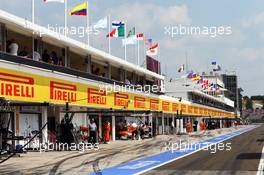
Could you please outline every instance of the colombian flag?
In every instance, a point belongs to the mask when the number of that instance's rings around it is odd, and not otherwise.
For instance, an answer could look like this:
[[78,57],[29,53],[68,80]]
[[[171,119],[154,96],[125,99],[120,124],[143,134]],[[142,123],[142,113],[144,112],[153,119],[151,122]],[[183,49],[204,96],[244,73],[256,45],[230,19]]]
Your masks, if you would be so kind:
[[87,15],[87,11],[88,3],[86,2],[84,3],[83,3],[73,8],[69,13],[69,15],[75,15],[86,16]]

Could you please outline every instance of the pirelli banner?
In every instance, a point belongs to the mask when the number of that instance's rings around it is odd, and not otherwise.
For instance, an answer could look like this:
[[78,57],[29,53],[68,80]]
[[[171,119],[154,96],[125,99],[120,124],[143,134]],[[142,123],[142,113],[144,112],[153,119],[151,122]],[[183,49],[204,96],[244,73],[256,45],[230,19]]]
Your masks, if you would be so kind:
[[153,97],[140,93],[116,92],[117,91],[110,92],[99,87],[100,86],[79,83],[67,81],[61,79],[43,76],[0,68],[0,96],[4,97],[9,100],[29,102],[41,102],[39,103],[47,102],[57,104],[64,104],[67,102],[71,102],[71,104],[90,107],[136,110],[145,110],[162,111],[166,113],[180,113],[181,110],[183,114],[189,115],[233,117],[232,113],[210,108],[181,103],[176,100],[169,100],[163,99],[159,96]]

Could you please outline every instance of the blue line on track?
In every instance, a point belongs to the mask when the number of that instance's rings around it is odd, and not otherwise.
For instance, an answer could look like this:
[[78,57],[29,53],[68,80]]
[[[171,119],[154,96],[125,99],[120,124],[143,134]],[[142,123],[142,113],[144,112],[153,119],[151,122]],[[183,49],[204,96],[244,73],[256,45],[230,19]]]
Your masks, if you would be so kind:
[[101,174],[104,175],[121,175],[140,174],[146,172],[150,170],[158,167],[176,160],[194,153],[199,151],[210,147],[210,145],[214,145],[249,131],[254,129],[260,126],[261,125],[252,125],[252,126],[240,129],[236,131],[223,135],[203,141],[195,143],[193,143],[189,149],[181,150],[182,151],[178,150],[171,151],[171,150],[144,158],[115,166],[108,168],[104,169],[100,172],[96,173],[92,173],[91,175],[97,175]]

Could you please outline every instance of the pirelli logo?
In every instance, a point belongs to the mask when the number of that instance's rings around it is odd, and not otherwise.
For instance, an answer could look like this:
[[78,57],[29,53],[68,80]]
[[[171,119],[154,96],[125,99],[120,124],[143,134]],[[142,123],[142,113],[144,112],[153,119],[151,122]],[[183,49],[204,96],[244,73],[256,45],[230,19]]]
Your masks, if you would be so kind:
[[146,107],[145,104],[146,99],[143,97],[136,97],[138,96],[134,97],[134,107],[136,108],[140,108],[144,109]]
[[150,99],[150,109],[153,110],[159,110],[159,100],[155,99]]
[[188,113],[192,114],[193,112],[193,107],[192,106],[188,106]]
[[89,88],[87,89],[88,99],[88,103],[92,104],[96,104],[105,105],[106,103],[106,92],[105,90],[101,90],[93,88]]
[[34,98],[34,79],[30,77],[23,76],[6,73],[0,72],[0,92],[1,96],[18,97]]
[[162,109],[165,111],[169,111],[170,107],[170,102],[163,101],[162,104]]
[[186,113],[187,112],[187,108],[186,105],[181,104],[181,109],[183,113]]
[[204,114],[204,109],[203,108],[199,108],[201,109],[199,110],[200,114]]
[[195,114],[198,114],[198,107],[194,107],[193,109]]
[[77,91],[77,86],[72,84],[68,84],[54,81],[50,81],[50,99],[55,100],[63,101],[68,102],[74,102],[76,101]]
[[179,106],[180,108],[179,104],[175,103],[172,103],[172,110],[173,112],[177,112],[178,109],[179,111]]
[[114,98],[114,105],[117,106],[128,107],[129,99],[129,95],[127,94],[115,93]]

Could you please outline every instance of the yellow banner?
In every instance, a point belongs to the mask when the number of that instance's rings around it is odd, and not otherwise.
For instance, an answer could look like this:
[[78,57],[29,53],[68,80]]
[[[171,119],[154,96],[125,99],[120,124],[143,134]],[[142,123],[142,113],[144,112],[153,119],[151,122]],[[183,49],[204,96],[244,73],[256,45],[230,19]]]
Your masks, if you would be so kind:
[[185,104],[177,101],[171,101],[156,97],[153,98],[147,95],[138,95],[134,93],[122,92],[110,92],[99,88],[99,85],[95,86],[72,82],[49,77],[42,76],[0,68],[0,96],[4,97],[9,100],[12,100],[28,102],[46,102],[64,105],[67,102],[71,102],[71,104],[90,107],[136,110],[145,110],[162,111],[165,113],[176,113],[182,111],[182,114],[200,116],[218,116],[233,117],[233,113],[229,112],[225,112],[217,109],[213,110],[206,107],[202,107],[198,106]]

